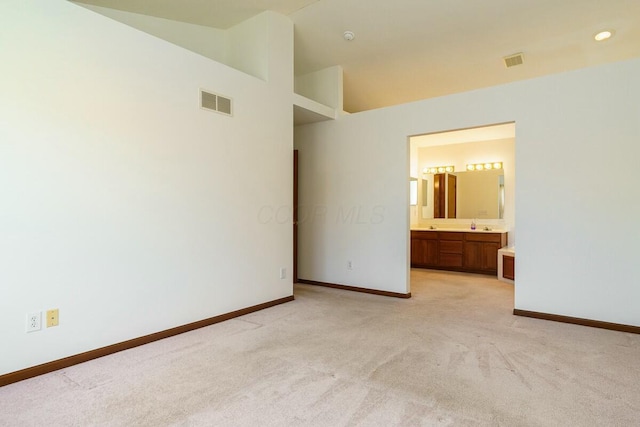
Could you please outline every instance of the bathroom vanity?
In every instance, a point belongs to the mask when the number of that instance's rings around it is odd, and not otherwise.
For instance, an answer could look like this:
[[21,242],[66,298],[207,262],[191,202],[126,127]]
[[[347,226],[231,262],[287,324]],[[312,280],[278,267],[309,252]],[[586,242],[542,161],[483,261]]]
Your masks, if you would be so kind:
[[433,230],[432,229],[411,229],[411,267],[458,271],[494,275],[498,274],[498,251],[507,244],[507,232],[498,231],[442,229]]

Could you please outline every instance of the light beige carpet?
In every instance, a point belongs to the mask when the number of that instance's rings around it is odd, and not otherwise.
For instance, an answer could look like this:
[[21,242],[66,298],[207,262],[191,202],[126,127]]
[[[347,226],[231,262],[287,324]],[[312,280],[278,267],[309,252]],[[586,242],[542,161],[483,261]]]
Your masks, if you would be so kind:
[[640,426],[640,336],[631,334],[512,316],[513,287],[490,277],[414,269],[412,273],[412,299],[405,300],[298,284],[295,289],[296,301],[60,371],[0,388],[0,426],[458,426]]

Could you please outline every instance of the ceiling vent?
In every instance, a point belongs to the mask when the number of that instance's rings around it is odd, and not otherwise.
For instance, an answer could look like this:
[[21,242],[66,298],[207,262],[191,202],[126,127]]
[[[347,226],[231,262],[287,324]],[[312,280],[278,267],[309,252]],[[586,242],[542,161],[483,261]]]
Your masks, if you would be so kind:
[[523,53],[515,53],[517,54],[510,55],[503,58],[506,66],[508,68],[520,65],[522,65],[524,61]]
[[231,116],[232,114],[232,101],[231,99],[217,94],[202,90],[200,90],[200,107],[203,109],[220,113]]

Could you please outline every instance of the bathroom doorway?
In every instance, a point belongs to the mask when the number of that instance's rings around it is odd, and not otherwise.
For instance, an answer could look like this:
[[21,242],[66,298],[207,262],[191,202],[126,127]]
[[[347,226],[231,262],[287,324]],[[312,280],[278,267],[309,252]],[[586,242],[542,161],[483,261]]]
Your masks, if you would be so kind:
[[[497,277],[497,250],[503,246],[513,246],[515,242],[515,122],[472,128],[409,136],[409,180],[414,183],[412,190],[416,194],[409,208],[411,245],[411,266],[417,268],[480,273]],[[472,241],[467,233],[473,230],[488,232],[482,238],[491,239],[495,233],[496,242],[489,244]],[[443,237],[448,238],[440,242],[436,240]]]

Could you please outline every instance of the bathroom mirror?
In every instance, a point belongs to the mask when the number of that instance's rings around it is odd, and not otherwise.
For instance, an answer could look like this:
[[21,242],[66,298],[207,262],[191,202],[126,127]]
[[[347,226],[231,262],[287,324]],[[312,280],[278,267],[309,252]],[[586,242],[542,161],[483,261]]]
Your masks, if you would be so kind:
[[[425,222],[441,217],[444,222],[449,218],[464,220],[509,220],[513,219],[514,199],[515,161],[515,125],[511,123],[410,136],[410,176],[418,177],[418,199],[419,213],[418,220]],[[445,179],[438,184],[444,187],[444,192],[438,202],[438,217],[435,213],[434,188],[436,184],[434,177],[440,173],[449,173],[456,176],[455,180]],[[491,163],[502,162],[502,169],[467,170],[468,165]],[[446,189],[450,182],[457,188],[451,195]],[[434,168],[442,171],[427,173]]]
[[427,194],[427,199],[434,201],[431,209],[423,209],[422,214],[423,219],[441,218],[450,219],[454,218],[461,219],[503,219],[505,198],[504,191],[504,174],[502,170],[492,170],[490,171],[478,171],[458,172],[447,174],[440,174],[432,175],[433,186],[428,188],[431,195]]

